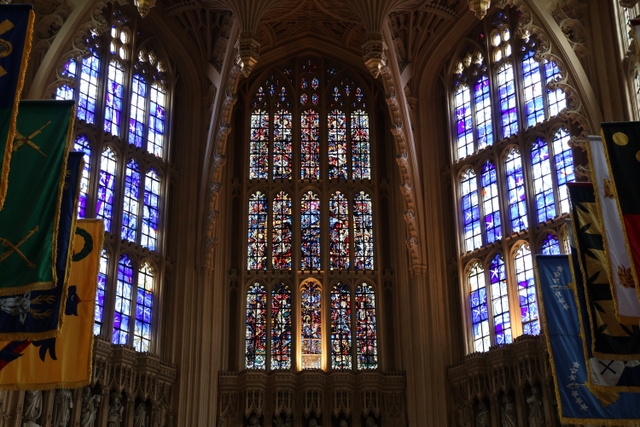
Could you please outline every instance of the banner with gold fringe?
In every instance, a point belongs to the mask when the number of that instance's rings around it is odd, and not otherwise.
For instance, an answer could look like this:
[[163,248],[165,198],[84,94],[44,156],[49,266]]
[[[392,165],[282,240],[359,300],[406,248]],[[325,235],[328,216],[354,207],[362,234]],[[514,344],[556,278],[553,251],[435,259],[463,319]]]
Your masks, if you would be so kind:
[[570,259],[565,255],[536,255],[536,271],[538,292],[541,297],[541,317],[550,357],[560,420],[563,424],[636,425],[640,416],[640,393],[621,392],[614,403],[603,404],[599,397],[592,393],[588,385],[590,365],[586,360],[583,351],[585,344],[582,338],[578,307],[576,303],[576,287],[577,279],[573,281]]
[[73,245],[73,261],[71,267],[70,285],[64,312],[65,318],[60,334],[57,338],[35,341],[22,341],[0,342],[0,389],[32,389],[77,388],[90,383],[93,340],[93,329],[95,298],[100,259],[104,235],[104,222],[98,219],[78,220]]
[[73,139],[74,101],[21,101],[11,163],[10,182],[4,207],[0,214],[0,296],[11,295],[38,290],[52,289],[57,282],[56,266],[59,217],[69,148]]
[[57,249],[58,257],[56,267],[58,278],[57,286],[49,290],[34,291],[10,296],[0,297],[0,341],[24,339],[31,340],[49,338],[58,335],[63,318],[64,305],[66,298],[72,251],[72,239],[75,234],[75,228],[79,189],[83,167],[83,152],[74,152],[69,155],[60,215]]
[[606,256],[604,260],[617,317],[620,322],[633,323],[637,324],[640,319],[640,301],[637,297],[635,288],[631,274],[631,262],[624,243],[624,234],[613,191],[611,176],[607,163],[603,143],[600,136],[588,136],[589,142],[587,146],[587,152],[591,168],[596,197],[596,204]]
[[32,5],[0,5],[0,95],[0,146],[0,211],[3,207],[7,192],[12,150],[16,129],[16,123],[20,99],[24,83],[32,41],[32,37],[35,18]]

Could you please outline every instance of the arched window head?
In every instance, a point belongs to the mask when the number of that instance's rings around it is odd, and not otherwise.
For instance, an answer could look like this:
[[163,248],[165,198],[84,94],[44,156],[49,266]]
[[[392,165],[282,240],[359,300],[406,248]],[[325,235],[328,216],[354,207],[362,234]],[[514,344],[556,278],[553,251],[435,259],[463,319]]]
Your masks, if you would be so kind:
[[352,364],[351,305],[350,293],[348,288],[344,283],[339,283],[333,287],[331,294],[331,303],[330,307],[331,323],[331,363],[332,369],[351,369]]
[[274,288],[271,294],[271,369],[290,369],[292,365],[291,359],[292,345],[292,312],[291,293],[288,287],[284,283],[280,282]]
[[267,213],[268,205],[266,195],[259,191],[252,194],[249,199],[248,220],[248,245],[247,270],[262,270],[267,268]]
[[245,367],[248,369],[266,369],[267,312],[267,294],[265,288],[260,283],[255,283],[248,288],[246,297],[245,352]]
[[119,260],[117,277],[115,305],[113,326],[112,341],[113,344],[129,344],[130,320],[132,303],[134,272],[131,261],[127,255],[122,255]]
[[464,235],[464,250],[467,252],[474,250],[482,245],[482,241],[480,221],[480,213],[477,188],[477,182],[475,172],[470,168],[463,173],[461,182],[462,212]]
[[123,209],[121,239],[135,242],[137,238],[139,213],[139,207],[140,173],[138,165],[136,161],[132,159],[127,164],[125,172],[125,185]]
[[114,197],[116,174],[116,159],[114,151],[108,147],[104,149],[101,157],[97,199],[96,204],[96,216],[103,219],[105,224],[105,231],[111,232],[111,226],[113,213]]
[[301,341],[302,369],[321,369],[322,342],[321,302],[321,291],[319,285],[315,283],[307,283],[302,286],[301,293]]
[[476,261],[469,270],[468,274],[468,278],[470,297],[469,295],[470,303],[472,330],[474,350],[480,352],[487,351],[491,345],[490,336],[489,319],[487,299],[487,291],[484,276],[484,270],[480,263]]
[[533,272],[533,263],[530,250],[528,244],[523,244],[515,250],[515,268],[521,314],[523,333],[529,335],[538,335],[540,332],[540,327],[537,302],[536,291]]
[[274,269],[291,269],[292,257],[292,227],[291,200],[288,194],[281,190],[276,196],[273,202],[272,249],[273,253],[272,258],[272,264]]
[[155,275],[150,265],[146,263],[139,269],[136,298],[134,340],[133,345],[136,350],[142,352],[148,352],[151,340],[151,326],[152,314],[154,307],[154,287]]
[[549,233],[544,240],[542,246],[541,250],[542,254],[547,255],[560,255],[561,253],[560,244],[559,240],[557,236],[551,233]]
[[536,211],[537,223],[543,223],[554,218],[556,214],[555,199],[549,155],[549,148],[547,142],[542,138],[537,138],[531,148],[531,157],[532,173]]
[[355,296],[356,308],[356,335],[357,370],[378,369],[378,349],[376,307],[376,298],[374,289],[368,284],[364,282],[357,287]]
[[321,218],[320,201],[318,195],[311,191],[309,191],[303,195],[301,203],[301,269],[306,270],[321,270],[321,265],[320,249],[321,247]]

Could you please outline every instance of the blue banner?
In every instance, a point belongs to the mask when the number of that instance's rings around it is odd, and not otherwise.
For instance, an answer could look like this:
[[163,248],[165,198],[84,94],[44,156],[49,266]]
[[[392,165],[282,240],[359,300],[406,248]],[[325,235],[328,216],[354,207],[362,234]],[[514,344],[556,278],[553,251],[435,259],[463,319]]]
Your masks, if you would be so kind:
[[576,303],[576,284],[580,278],[573,279],[569,257],[565,255],[555,256],[536,255],[536,273],[538,277],[539,294],[542,295],[541,306],[543,325],[549,351],[559,409],[561,423],[581,424],[588,423],[626,425],[637,425],[640,418],[640,393],[620,392],[613,403],[606,404],[589,390],[587,369],[590,369],[590,364],[585,358],[578,307]]

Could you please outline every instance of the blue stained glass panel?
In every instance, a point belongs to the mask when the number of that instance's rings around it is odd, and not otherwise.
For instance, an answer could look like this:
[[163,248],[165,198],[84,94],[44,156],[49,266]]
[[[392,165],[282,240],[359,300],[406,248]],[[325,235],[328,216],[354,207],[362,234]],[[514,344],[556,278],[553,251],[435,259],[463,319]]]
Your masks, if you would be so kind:
[[78,197],[78,218],[85,218],[86,216],[87,202],[89,187],[91,160],[91,144],[85,135],[80,135],[76,137],[74,145],[74,151],[83,152],[84,163],[80,185],[80,191]]
[[533,51],[527,51],[524,55],[522,62],[524,94],[524,99],[525,103],[524,107],[528,127],[531,127],[538,123],[544,122],[545,116],[540,68],[540,64],[535,60]]
[[515,261],[516,278],[518,286],[519,302],[521,312],[521,317],[524,334],[532,335],[536,335],[540,333],[536,293],[533,271],[533,264],[531,254],[528,246],[525,243],[516,250]]
[[377,348],[377,331],[376,308],[376,298],[374,289],[368,284],[364,282],[357,287],[355,295],[356,323],[356,331],[355,335],[356,343],[357,369],[361,370],[366,369],[378,369]]
[[109,65],[108,70],[108,76],[107,87],[105,97],[105,106],[104,131],[112,134],[116,136],[120,136],[121,114],[123,106],[124,88],[124,69],[120,63],[112,60]]
[[510,63],[504,63],[498,71],[498,85],[499,103],[501,115],[502,138],[507,138],[514,134],[518,133],[518,120],[516,100],[513,67]]
[[138,274],[138,284],[136,295],[135,325],[134,334],[134,348],[140,352],[148,352],[151,339],[151,321],[153,306],[154,275],[152,268],[146,263],[144,263]]
[[128,344],[128,339],[130,328],[131,300],[133,281],[133,269],[131,261],[127,255],[122,255],[119,260],[117,278],[113,329],[112,340],[112,344]]
[[479,200],[478,199],[477,184],[475,172],[470,168],[462,174],[461,186],[463,225],[464,247],[465,251],[469,252],[482,246]]
[[267,294],[265,288],[257,282],[254,285],[250,286],[247,292],[246,301],[245,336],[245,367],[248,369],[266,369],[266,363],[267,317]]
[[109,259],[108,255],[103,248],[101,254],[97,284],[96,299],[94,309],[94,335],[100,335],[102,331],[102,327],[104,320],[103,316],[104,314],[104,307]]
[[151,169],[147,173],[145,178],[142,222],[141,239],[140,244],[152,251],[156,250],[158,235],[159,214],[160,206],[160,179],[155,170]]
[[471,108],[471,101],[469,88],[465,85],[460,85],[456,91],[454,97],[455,103],[455,107],[457,143],[457,158],[461,159],[474,153],[473,132],[473,126]]
[[158,83],[154,83],[151,87],[150,93],[149,116],[147,146],[147,151],[159,157],[163,157],[164,151],[165,125],[166,101],[166,92]]
[[469,270],[468,274],[469,294],[469,305],[471,313],[471,319],[473,334],[474,350],[480,352],[487,351],[490,346],[490,334],[489,330],[487,296],[484,275],[484,270],[480,263],[476,261]]
[[543,138],[538,138],[533,144],[531,150],[531,168],[533,180],[538,223],[543,223],[556,217],[555,199],[549,156],[549,148],[547,143]]
[[566,183],[575,181],[574,165],[571,145],[569,145],[570,135],[566,129],[562,127],[557,130],[554,136],[553,146],[554,158],[558,188],[560,207],[562,213],[569,213],[569,201]]
[[489,161],[486,161],[483,167],[481,180],[482,190],[482,202],[484,218],[486,243],[489,244],[502,239],[502,233],[500,207],[497,180],[497,174],[495,166]]
[[281,282],[275,286],[272,292],[271,309],[271,320],[272,324],[271,335],[271,369],[291,369],[292,318],[291,293],[286,285]]
[[506,160],[507,186],[508,192],[509,210],[511,221],[511,226],[512,232],[516,233],[524,230],[528,228],[528,224],[526,202],[526,196],[523,171],[520,153],[516,148],[510,150]]
[[113,210],[116,167],[116,161],[115,154],[111,148],[107,147],[102,153],[96,205],[96,216],[103,219],[105,224],[105,231],[110,232]]
[[351,344],[351,308],[350,293],[346,285],[339,283],[332,289],[330,310],[331,320],[331,359],[332,369],[351,369],[352,365]]
[[138,229],[140,177],[139,167],[135,160],[130,160],[127,165],[125,173],[125,184],[123,204],[122,230],[121,235],[121,239],[136,242]]
[[[549,116],[551,117],[555,116],[565,108],[566,108],[566,98],[565,93],[561,88],[557,88],[554,90],[547,88],[547,96],[549,107]],[[561,79],[562,74],[555,61],[550,61],[545,59],[544,64],[545,76],[547,85],[554,83]]]
[[482,149],[493,144],[492,113],[490,87],[488,76],[482,75],[475,84],[474,93],[474,99],[476,115],[476,134],[478,150]]
[[542,247],[542,255],[561,255],[560,244],[558,237],[551,233],[549,233],[543,242]]
[[491,300],[495,337],[495,343],[498,345],[508,344],[512,342],[512,334],[510,322],[509,300],[508,295],[507,280],[505,264],[502,255],[498,254],[492,258],[489,268],[491,292]]
[[[75,96],[75,89],[65,84],[61,86],[56,89],[56,95],[55,99],[60,100],[74,100]],[[62,75],[66,78],[70,80],[74,80],[77,78],[76,71],[77,66],[75,59],[72,58],[66,63],[62,72]]]
[[87,57],[82,59],[77,110],[77,115],[78,119],[90,124],[95,124],[95,117],[99,83],[100,77],[100,59],[94,50],[90,49],[91,54]]
[[137,147],[142,147],[144,135],[144,128],[146,109],[147,85],[141,75],[135,74],[132,81],[131,107],[130,114],[128,139],[129,143]]

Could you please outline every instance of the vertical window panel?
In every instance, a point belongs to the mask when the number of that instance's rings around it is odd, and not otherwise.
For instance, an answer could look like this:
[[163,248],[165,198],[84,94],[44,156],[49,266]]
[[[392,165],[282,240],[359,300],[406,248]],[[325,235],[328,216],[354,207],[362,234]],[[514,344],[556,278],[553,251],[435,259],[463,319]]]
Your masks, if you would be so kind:
[[512,331],[510,321],[507,278],[505,264],[502,255],[498,254],[492,259],[490,266],[490,279],[491,303],[493,319],[493,325],[495,333],[495,344],[500,345],[508,344],[512,342]]
[[316,193],[310,191],[303,195],[301,203],[301,269],[306,270],[320,270],[321,266],[320,250],[321,248],[321,221],[320,201]]
[[484,276],[484,269],[477,261],[470,269],[468,274],[469,292],[470,307],[471,313],[472,333],[475,352],[481,352],[488,351],[491,345],[490,338],[489,320],[487,298],[487,291]]
[[275,113],[273,123],[274,121],[273,139],[274,137],[273,160],[273,175],[274,179],[289,179],[292,175],[292,114],[285,110],[280,110]]
[[151,84],[149,111],[148,133],[147,142],[147,151],[156,156],[162,158],[164,155],[165,124],[166,102],[166,91],[157,83]]
[[140,172],[136,160],[130,160],[126,166],[125,175],[125,182],[123,206],[121,239],[136,242],[137,238],[139,211]]
[[320,175],[320,151],[319,128],[319,117],[318,113],[312,110],[308,110],[301,113],[301,179],[319,179]]
[[544,121],[545,117],[542,86],[541,80],[540,65],[534,57],[534,51],[527,51],[524,55],[522,62],[524,98],[524,110],[528,127],[531,127],[538,123]]
[[370,129],[369,118],[369,114],[361,109],[351,113],[351,128],[352,160],[352,179],[371,179]]
[[320,288],[315,282],[303,285],[301,292],[301,325],[302,345],[301,349],[302,357],[302,369],[321,369],[322,342],[321,319],[321,295]]
[[282,283],[278,283],[272,292],[271,309],[271,320],[272,324],[271,335],[271,369],[291,369],[292,320],[291,293],[288,287]]
[[152,251],[157,250],[157,245],[160,205],[160,179],[155,170],[152,169],[147,172],[145,179],[144,192],[144,202],[142,215],[141,246],[145,247]]
[[[55,100],[75,100],[75,88],[69,86],[65,84],[61,86],[56,89],[56,93]],[[77,65],[75,59],[70,59],[64,66],[63,74],[70,80],[75,80],[77,76],[76,74],[77,70]]]
[[538,335],[540,332],[540,326],[538,318],[538,312],[536,292],[533,271],[533,266],[531,254],[528,245],[523,244],[516,250],[515,257],[515,268],[517,281],[523,333],[529,335]]
[[493,132],[491,108],[490,86],[488,77],[484,74],[476,82],[474,93],[474,99],[476,114],[476,134],[478,149],[478,151],[488,146],[493,145]]
[[149,264],[145,263],[139,271],[136,298],[135,322],[134,335],[134,348],[140,352],[148,352],[151,339],[151,325],[154,297],[154,274]]
[[144,136],[144,127],[146,111],[147,85],[142,76],[136,73],[133,78],[131,90],[132,90],[131,99],[131,107],[129,123],[128,143],[138,147],[142,147]]
[[376,300],[375,293],[372,287],[366,283],[363,283],[357,287],[355,296],[356,310],[356,338],[357,370],[378,369],[377,334],[376,305]]
[[80,185],[80,191],[78,197],[78,218],[86,218],[86,213],[88,197],[91,161],[91,144],[85,135],[79,135],[76,139],[74,145],[74,151],[80,152],[84,153],[83,157],[84,163]]
[[268,147],[269,139],[269,116],[267,112],[263,110],[256,110],[251,115],[251,121],[250,156],[249,179],[268,179],[268,159],[269,151]]
[[104,131],[112,134],[116,136],[120,136],[121,114],[123,105],[124,89],[124,70],[122,66],[119,62],[113,60],[109,63],[108,72],[108,76],[107,87],[105,97],[106,102],[105,106]]
[[502,138],[507,138],[514,134],[518,133],[518,115],[516,101],[515,87],[513,67],[510,63],[505,63],[500,68],[497,75],[498,81],[499,104],[501,115]]
[[262,270],[266,269],[267,259],[267,214],[268,206],[266,197],[262,192],[258,191],[251,195],[249,200],[248,219],[248,247],[247,270]]
[[354,266],[356,270],[374,270],[374,258],[373,254],[374,250],[373,225],[372,212],[372,204],[371,197],[363,191],[361,191],[355,195],[354,204],[353,218],[354,234]]
[[516,233],[522,231],[528,228],[528,224],[526,202],[525,184],[520,153],[516,148],[512,148],[507,156],[505,164],[506,168],[509,209],[512,233]]
[[348,200],[341,192],[337,191],[331,197],[329,203],[329,224],[330,246],[329,250],[330,254],[330,267],[332,270],[337,269],[349,269],[349,213]]
[[461,194],[462,198],[461,202],[463,219],[464,251],[469,252],[482,246],[482,241],[480,221],[480,213],[478,197],[476,176],[474,171],[470,168],[462,174],[461,187]]
[[87,57],[82,59],[77,110],[77,118],[91,124],[95,124],[95,118],[98,93],[98,88],[100,77],[99,73],[100,67],[100,57],[90,48],[91,54]]
[[542,246],[541,251],[543,255],[561,255],[560,244],[558,237],[551,233],[549,233],[543,242]]
[[266,339],[267,294],[265,288],[258,283],[256,283],[248,288],[246,299],[246,312],[245,335],[245,367],[248,369],[266,369]]
[[347,179],[347,139],[346,118],[345,113],[339,110],[333,110],[328,115],[327,125],[328,139],[327,147],[328,165],[328,170],[329,178]]
[[96,208],[96,216],[104,220],[105,226],[105,231],[111,232],[111,227],[113,211],[116,167],[116,161],[115,154],[111,148],[107,147],[103,152],[101,158],[100,174],[98,186],[98,190]]
[[533,182],[535,202],[537,213],[537,223],[543,223],[556,217],[555,200],[549,157],[549,148],[547,143],[543,138],[538,138],[533,144],[531,150],[531,170],[533,178]]
[[456,121],[457,151],[457,158],[461,159],[470,155],[474,152],[472,115],[471,110],[471,101],[469,88],[465,85],[460,85],[456,91],[454,97]]
[[486,243],[490,244],[498,240],[502,239],[502,232],[500,208],[496,168],[490,161],[484,163],[481,180],[482,190],[482,200],[485,230]]
[[331,318],[331,359],[332,369],[351,369],[352,365],[352,357],[351,348],[352,344],[351,331],[351,308],[350,293],[346,285],[339,283],[332,289],[330,310]]
[[119,261],[117,279],[113,329],[112,338],[112,343],[124,345],[128,344],[128,340],[130,328],[130,321],[132,300],[133,280],[133,269],[131,261],[127,255],[122,255]]
[[569,198],[566,183],[575,181],[574,166],[572,150],[569,144],[570,135],[565,128],[559,128],[554,137],[553,145],[554,159],[558,187],[560,210],[563,214],[569,212]]
[[272,248],[273,253],[272,258],[272,265],[274,269],[291,269],[292,235],[291,198],[284,192],[279,192],[276,196],[273,203]]
[[97,285],[96,299],[94,309],[94,329],[93,331],[94,335],[100,335],[102,332],[102,327],[104,323],[104,308],[107,278],[108,271],[109,257],[106,250],[102,249],[100,260]]
[[[549,116],[552,117],[557,116],[566,106],[566,96],[563,90],[557,87],[555,90],[547,89],[547,97],[549,109]],[[545,60],[544,64],[546,83],[547,85],[560,79],[561,77],[561,72],[557,65],[554,61]]]

